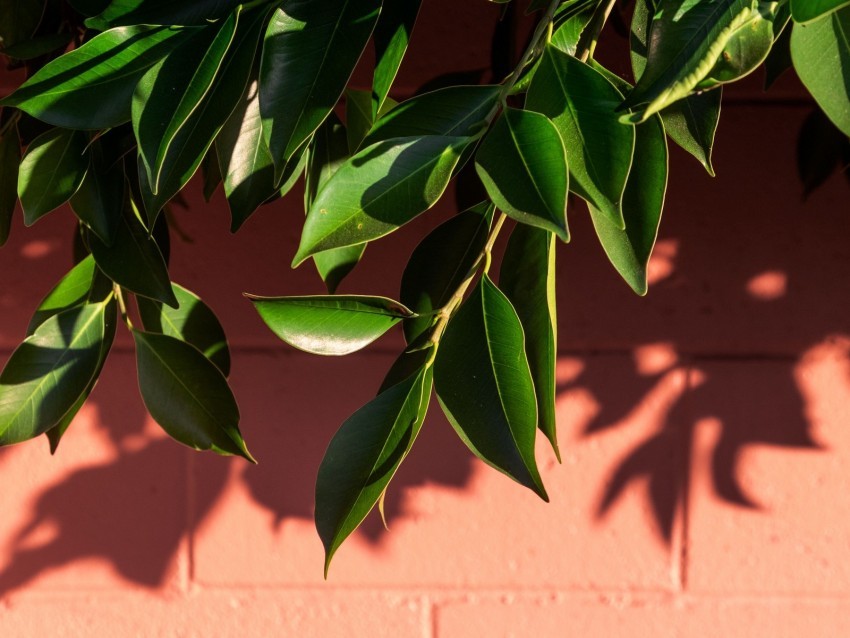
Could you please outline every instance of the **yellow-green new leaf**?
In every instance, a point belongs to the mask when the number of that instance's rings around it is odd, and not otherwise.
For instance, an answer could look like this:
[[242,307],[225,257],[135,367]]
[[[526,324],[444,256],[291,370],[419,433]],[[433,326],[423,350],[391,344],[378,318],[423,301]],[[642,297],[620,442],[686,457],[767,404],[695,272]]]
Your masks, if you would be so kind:
[[192,345],[169,335],[142,332],[134,330],[139,386],[144,403],[154,420],[174,439],[197,450],[211,450],[220,454],[241,456],[251,462],[255,462],[248,451],[238,427],[240,416],[237,404],[225,377],[217,367]]
[[246,295],[269,328],[281,339],[292,346],[310,353],[325,355],[344,355],[358,350],[373,342],[401,320],[415,316],[413,312],[401,304],[386,297],[370,296],[338,295],[288,297],[262,297]]

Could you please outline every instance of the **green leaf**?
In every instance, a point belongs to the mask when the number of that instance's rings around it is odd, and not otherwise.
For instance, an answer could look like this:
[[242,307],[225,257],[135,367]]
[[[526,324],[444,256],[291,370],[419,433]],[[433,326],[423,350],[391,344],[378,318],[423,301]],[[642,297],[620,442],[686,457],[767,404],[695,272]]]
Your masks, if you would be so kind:
[[345,99],[346,109],[345,113],[346,121],[347,146],[351,154],[355,154],[361,146],[363,141],[373,125],[374,120],[372,114],[372,94],[368,91],[349,89],[345,89]]
[[35,37],[31,39],[22,41],[12,46],[2,49],[3,54],[18,60],[31,60],[60,49],[64,50],[73,39],[73,35],[69,33],[55,33]]
[[96,273],[96,266],[93,258],[89,255],[73,267],[42,300],[32,317],[27,328],[27,336],[34,334],[37,328],[47,320],[59,313],[84,303],[89,299],[92,289]]
[[678,0],[660,0],[650,28],[647,53],[647,68],[640,76],[636,85],[620,108],[636,110],[628,119],[637,123],[696,90],[739,79],[756,68],[766,56],[773,42],[772,27],[773,14],[762,14],[758,0],[716,0],[712,2],[698,2]]
[[325,250],[364,243],[388,234],[434,205],[445,191],[463,149],[469,142],[468,138],[436,136],[396,138],[369,146],[342,165],[320,192],[308,213],[298,250],[292,264],[296,266],[312,255]]
[[179,308],[172,308],[161,303],[141,297],[137,299],[138,309],[146,332],[152,332],[169,335],[192,345],[213,362],[225,377],[229,376],[231,361],[226,336],[218,319],[212,310],[196,295],[182,286],[172,283],[172,290],[179,304]]
[[15,106],[35,117],[53,125],[73,129],[99,129],[117,126],[131,119],[131,100],[135,86],[147,70],[193,30],[143,26],[114,28],[95,37],[80,47],[48,63],[13,93],[0,101],[0,105]]
[[13,125],[0,138],[0,246],[4,245],[8,239],[14,212],[17,201],[17,186],[19,170],[21,159],[21,148],[17,127]]
[[551,46],[547,46],[528,91],[526,106],[529,110],[540,112],[552,119],[563,139],[569,163],[570,189],[605,213],[619,227],[624,226],[620,204],[632,160],[635,135],[633,126],[620,123],[614,111],[622,95],[599,71]]
[[[318,193],[348,157],[348,142],[345,128],[335,115],[331,114],[317,131],[312,140],[309,152],[305,182],[305,210],[309,210]],[[333,294],[343,278],[348,275],[360,260],[365,250],[365,244],[361,244],[322,252],[313,256],[316,267],[329,292]]]
[[555,237],[551,232],[519,223],[514,229],[508,242],[500,270],[499,285],[516,311],[524,330],[526,354],[533,381],[537,405],[537,428],[549,439],[558,460],[560,456],[557,440],[555,403],[556,393],[557,334],[555,271]]
[[470,136],[479,132],[486,124],[486,119],[497,103],[500,86],[452,86],[414,97],[399,104],[379,119],[361,145],[364,148],[378,142],[400,137],[415,136]]
[[8,445],[34,438],[55,426],[74,405],[85,390],[99,365],[101,347],[104,337],[105,303],[75,306],[48,319],[13,352],[0,376],[0,445]]
[[470,296],[451,320],[441,340],[435,361],[434,378],[438,398],[450,422],[460,437],[473,453],[486,463],[537,493],[542,499],[549,500],[541,480],[534,455],[535,436],[537,428],[537,409],[534,385],[525,351],[523,329],[516,312],[504,294],[484,275]]
[[356,529],[378,501],[417,437],[427,411],[432,385],[432,372],[430,367],[424,367],[416,373],[399,383],[385,390],[346,420],[331,441],[320,466],[317,479],[315,517],[316,527],[325,549],[325,577],[333,556],[344,540]]
[[494,207],[487,203],[482,203],[448,220],[429,233],[419,244],[413,252],[402,275],[400,296],[401,302],[418,315],[404,321],[403,328],[407,343],[412,344],[429,329],[435,318],[431,313],[447,305],[457,289],[470,274],[486,244]]
[[87,27],[101,30],[117,26],[141,24],[170,25],[193,25],[204,26],[227,15],[240,4],[241,0],[194,0],[190,2],[170,0],[112,0],[100,15],[86,21]]
[[78,218],[106,244],[111,245],[118,228],[124,201],[125,181],[124,169],[121,161],[108,161],[104,154],[104,149],[98,139],[89,146],[89,166],[85,178],[70,201],[71,206]]
[[786,25],[776,37],[772,48],[764,63],[765,75],[764,89],[768,90],[782,74],[793,66],[791,55],[790,46],[792,27],[790,23],[790,13],[789,18],[786,22]]
[[111,279],[122,287],[135,293],[167,304],[177,309],[178,302],[172,291],[167,267],[156,241],[151,237],[135,214],[126,210],[122,217],[112,246],[106,246],[95,234],[89,234],[89,246],[97,266]]
[[324,355],[345,355],[361,349],[371,343],[400,321],[415,316],[413,312],[401,304],[388,298],[374,296],[340,295],[290,297],[263,297],[246,295],[269,328],[281,339],[294,347],[307,352]]
[[88,398],[96,385],[114,340],[117,326],[117,302],[112,298],[106,305],[104,317],[104,337],[100,349],[98,365],[91,380],[76,402],[63,416],[57,424],[45,433],[49,443],[51,454],[55,454],[61,439]]
[[[715,136],[719,120],[722,97],[722,86],[712,90],[690,95],[662,109],[660,113],[666,133],[678,145],[697,159],[706,169],[711,176],[715,175],[711,159]],[[631,26],[630,42],[631,46],[631,59],[634,76],[640,78],[646,66],[647,35],[652,16],[647,0],[637,0]]]
[[789,0],[791,13],[793,20],[798,23],[805,23],[813,21],[825,15],[833,12],[850,5],[850,0]]
[[45,6],[45,0],[12,0],[0,2],[0,47],[4,48],[12,46],[19,42],[28,40],[35,32],[42,18]]
[[575,56],[577,46],[582,34],[593,16],[596,7],[591,5],[572,16],[559,25],[552,35],[551,44],[560,50],[570,55]]
[[801,80],[830,120],[846,135],[850,136],[850,8],[845,8],[824,16],[810,23],[794,25],[791,37],[791,51],[794,67]]
[[260,100],[264,133],[278,172],[312,134],[331,111],[341,95],[357,63],[377,21],[381,5],[381,0],[285,0],[274,14],[266,32],[260,70]]
[[215,145],[213,144],[209,149],[205,155],[200,166],[203,179],[203,194],[205,202],[209,203],[218,187],[221,183],[222,179]]
[[257,46],[266,15],[264,7],[242,15],[232,44],[221,66],[213,86],[186,124],[178,133],[166,154],[161,174],[158,192],[154,195],[147,181],[147,173],[141,165],[139,169],[140,185],[144,200],[144,205],[149,225],[152,225],[162,207],[177,194],[195,173],[219,132],[238,105],[246,87],[256,52]]
[[564,143],[556,126],[544,115],[530,111],[507,108],[491,128],[477,152],[475,158],[476,170],[490,197],[499,209],[518,221],[554,232],[564,241],[569,241],[566,218],[568,187],[568,169]]
[[252,463],[256,462],[248,451],[238,427],[240,416],[237,404],[227,381],[219,369],[194,346],[169,335],[133,331],[136,349],[139,386],[146,409],[167,434],[179,442],[198,450],[211,450],[220,454],[241,456]]
[[[666,193],[668,168],[668,152],[664,127],[660,117],[656,114],[643,123],[636,126],[636,143],[633,163],[623,198],[622,208],[625,222],[625,229],[616,228],[607,217],[590,205],[589,209],[596,233],[611,263],[633,290],[641,296],[647,293],[647,265],[656,240]],[[601,69],[603,73],[626,91],[629,87],[627,83],[605,69]]]
[[165,156],[178,133],[185,125],[212,87],[221,65],[234,37],[239,14],[239,9],[218,24],[206,27],[184,41],[143,75],[135,89],[132,102],[132,120],[134,132],[138,143],[139,155],[146,168],[151,189],[154,194],[158,193]]
[[384,104],[408,47],[410,39],[421,5],[421,0],[384,0],[379,19],[374,32],[376,59],[372,91],[372,120],[376,119]]
[[94,16],[100,14],[110,4],[110,0],[68,0],[70,5],[79,13],[85,16]]
[[87,140],[86,133],[59,129],[51,129],[36,138],[29,146],[21,161],[18,177],[18,193],[22,206],[26,225],[32,225],[40,218],[68,201],[80,187],[88,169],[88,159],[85,155]]

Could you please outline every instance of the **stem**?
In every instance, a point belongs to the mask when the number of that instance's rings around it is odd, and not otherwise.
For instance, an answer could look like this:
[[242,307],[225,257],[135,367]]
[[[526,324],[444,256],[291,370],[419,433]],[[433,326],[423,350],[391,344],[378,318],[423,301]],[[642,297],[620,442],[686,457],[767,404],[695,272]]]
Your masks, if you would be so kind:
[[588,25],[580,38],[576,49],[577,55],[582,62],[586,62],[593,57],[600,34],[615,4],[616,0],[608,0],[605,4],[601,4],[594,13]]
[[114,283],[113,289],[122,319],[130,330],[134,329],[132,322],[129,317],[127,309],[127,305],[123,295],[123,289],[118,285]]

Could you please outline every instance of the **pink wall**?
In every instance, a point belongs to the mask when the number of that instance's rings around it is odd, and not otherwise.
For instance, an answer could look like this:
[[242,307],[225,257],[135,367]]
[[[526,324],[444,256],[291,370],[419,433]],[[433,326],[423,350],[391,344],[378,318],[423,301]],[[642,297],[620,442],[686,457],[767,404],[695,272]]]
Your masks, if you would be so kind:
[[[635,298],[606,263],[582,209],[570,213],[574,240],[559,253],[560,354],[558,408],[563,465],[541,444],[541,468],[552,502],[548,505],[472,458],[435,409],[387,497],[388,533],[374,515],[337,553],[328,582],[322,581],[322,549],[311,522],[315,471],[333,430],[374,391],[401,340],[394,334],[364,353],[331,360],[300,354],[271,337],[239,293],[289,294],[322,290],[309,266],[290,273],[301,214],[298,195],[263,210],[234,238],[221,194],[205,207],[192,186],[190,210],[177,212],[183,239],[174,236],[172,276],[205,297],[226,325],[234,355],[232,381],[243,412],[242,430],[260,465],[191,452],[166,439],[146,415],[135,384],[131,341],[122,334],[101,382],[53,458],[43,439],[0,452],[0,635],[5,636],[477,636],[850,636],[850,358],[850,212],[847,183],[837,177],[803,203],[793,163],[798,126],[810,109],[789,77],[768,99],[757,92],[759,78],[730,92],[718,136],[715,179],[683,153],[674,150],[667,208],[646,298]],[[17,220],[9,244],[0,251],[0,363],[22,337],[32,308],[70,264],[71,214],[61,210],[27,230]],[[405,80],[411,87],[431,73],[421,59],[445,69],[487,62],[469,30],[490,28],[475,14],[440,23],[438,2],[426,3],[426,29],[441,29],[441,41],[420,45]],[[404,259],[427,227],[449,211],[445,208],[416,220],[393,240],[376,243],[343,290],[395,295]]]

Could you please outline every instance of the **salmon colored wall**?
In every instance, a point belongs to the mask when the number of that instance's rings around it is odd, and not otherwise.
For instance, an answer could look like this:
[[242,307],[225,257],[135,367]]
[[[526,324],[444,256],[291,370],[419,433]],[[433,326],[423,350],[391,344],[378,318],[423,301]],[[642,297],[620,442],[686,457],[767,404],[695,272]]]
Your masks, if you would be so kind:
[[[313,480],[325,446],[338,424],[373,393],[401,340],[391,334],[364,353],[326,360],[296,352],[271,336],[239,293],[292,294],[322,290],[309,266],[290,272],[301,216],[298,194],[264,209],[233,237],[221,193],[206,207],[192,185],[189,209],[177,211],[171,275],[206,299],[224,322],[234,354],[232,383],[243,410],[242,430],[260,465],[195,453],[167,440],[146,415],[136,387],[131,341],[122,334],[98,387],[53,458],[43,439],[0,451],[0,636],[385,636],[426,638],[494,636],[620,636],[829,637],[850,635],[850,305],[850,190],[838,176],[802,203],[794,166],[796,131],[811,107],[788,77],[771,98],[760,95],[757,79],[729,92],[718,137],[714,180],[690,157],[673,149],[670,191],[647,298],[634,297],[607,264],[580,206],[570,213],[574,240],[558,254],[560,330],[558,411],[563,465],[540,444],[541,469],[552,501],[548,505],[472,458],[436,409],[387,496],[388,533],[373,515],[337,554],[327,583],[322,580],[322,549],[312,524]],[[26,230],[17,219],[9,244],[0,251],[0,363],[22,337],[32,308],[70,264],[71,214],[61,210]],[[482,0],[455,20],[439,18],[447,0],[427,2],[422,33],[441,33],[420,43],[403,81],[410,88],[438,69],[485,64],[488,58],[474,32],[487,33],[494,13]],[[365,261],[342,289],[395,295],[404,260],[427,227],[450,211],[443,207],[369,248]]]

